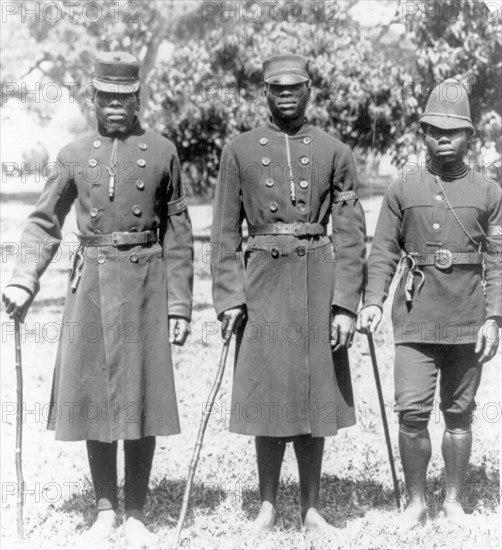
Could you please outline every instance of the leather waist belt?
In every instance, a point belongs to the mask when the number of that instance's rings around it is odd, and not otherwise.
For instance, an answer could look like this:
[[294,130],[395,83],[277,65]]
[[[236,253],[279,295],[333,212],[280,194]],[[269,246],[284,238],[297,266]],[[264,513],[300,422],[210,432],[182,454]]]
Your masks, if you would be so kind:
[[95,246],[112,246],[116,247],[120,246],[146,244],[152,243],[157,241],[156,233],[152,231],[146,231],[142,232],[115,232],[108,234],[86,235],[79,235],[80,244],[84,247]]
[[418,266],[422,266],[433,265],[439,269],[449,269],[454,264],[460,265],[479,264],[483,263],[484,254],[476,252],[452,252],[446,249],[441,249],[432,253],[418,254],[413,256]]
[[249,227],[249,236],[262,235],[273,235],[286,234],[298,236],[317,236],[326,234],[326,227],[318,223],[296,222],[290,224],[286,223],[275,223],[251,225]]

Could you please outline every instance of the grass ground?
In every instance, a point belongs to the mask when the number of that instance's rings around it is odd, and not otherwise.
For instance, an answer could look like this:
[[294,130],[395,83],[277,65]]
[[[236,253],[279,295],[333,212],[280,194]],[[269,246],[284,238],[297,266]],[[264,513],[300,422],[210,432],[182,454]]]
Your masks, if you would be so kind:
[[[338,528],[337,536],[330,540],[314,539],[300,530],[298,477],[292,448],[287,447],[279,495],[280,522],[276,532],[257,542],[246,536],[246,527],[258,508],[257,477],[253,439],[229,433],[227,429],[232,376],[230,359],[215,410],[207,431],[195,480],[191,505],[181,543],[182,548],[297,548],[314,549],[453,548],[500,548],[500,355],[486,366],[477,399],[479,403],[474,426],[474,444],[463,501],[469,516],[463,528],[449,526],[440,511],[444,485],[444,472],[439,447],[444,424],[437,409],[433,413],[430,428],[434,449],[428,475],[429,524],[403,537],[394,532],[396,511],[376,392],[366,342],[359,334],[351,351],[352,376],[357,410],[357,425],[326,441],[321,496],[324,516]],[[42,289],[27,318],[23,335],[23,356],[26,417],[24,424],[25,528],[27,537],[23,544],[16,541],[16,477],[14,465],[15,431],[15,379],[12,325],[2,311],[1,382],[2,414],[1,436],[2,466],[2,508],[1,547],[6,548],[66,548],[75,545],[75,537],[91,524],[95,515],[84,443],[55,442],[53,434],[44,428],[57,343],[57,323],[61,322],[68,264],[64,258],[52,264],[44,277]],[[186,475],[204,404],[215,375],[221,347],[219,335],[204,336],[216,326],[211,302],[209,265],[203,261],[202,244],[198,241],[196,251],[195,305],[192,335],[185,348],[174,351],[175,372],[182,429],[182,435],[158,439],[150,486],[151,492],[146,511],[150,528],[157,534],[158,548],[168,548],[179,513]],[[393,399],[392,361],[393,352],[389,313],[375,339],[398,476],[403,490],[403,476],[398,457],[396,416],[392,413]],[[17,196],[5,196],[2,209],[2,243],[17,242],[20,226],[31,208]],[[3,248],[2,286],[6,283],[13,264]],[[103,547],[123,548],[125,542],[120,530],[115,539]],[[122,480],[123,460],[119,451],[119,475]],[[206,220],[194,219],[195,225],[206,227]],[[70,220],[65,232],[74,229]]]

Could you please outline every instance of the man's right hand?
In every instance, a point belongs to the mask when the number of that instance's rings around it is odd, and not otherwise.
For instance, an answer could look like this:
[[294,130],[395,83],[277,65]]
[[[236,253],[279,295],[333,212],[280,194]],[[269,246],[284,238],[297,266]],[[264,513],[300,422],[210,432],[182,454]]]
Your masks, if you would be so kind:
[[9,286],[4,289],[2,296],[2,300],[6,308],[6,311],[11,319],[18,318],[21,323],[24,322],[25,317],[32,301],[32,294],[23,288],[16,286]]
[[246,317],[246,310],[244,306],[240,306],[238,307],[232,308],[225,311],[223,315],[222,326],[222,335],[224,339],[227,334],[235,333],[239,329],[241,325],[244,321]]
[[359,313],[357,318],[356,327],[356,331],[367,334],[373,334],[376,330],[381,322],[382,316],[382,311],[380,307],[375,305],[370,305],[363,308]]

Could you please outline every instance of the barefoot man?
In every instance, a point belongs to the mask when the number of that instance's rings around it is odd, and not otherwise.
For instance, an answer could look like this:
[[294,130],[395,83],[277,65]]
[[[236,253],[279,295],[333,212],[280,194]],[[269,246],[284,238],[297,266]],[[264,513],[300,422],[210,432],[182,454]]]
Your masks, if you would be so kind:
[[139,547],[153,537],[142,522],[156,437],[180,433],[171,359],[171,344],[183,345],[190,331],[193,265],[192,232],[180,181],[180,167],[175,147],[170,141],[142,127],[136,115],[140,108],[138,59],[126,52],[103,53],[96,61],[93,83],[97,130],[62,148],[34,212],[30,216],[21,238],[21,246],[42,251],[17,262],[12,280],[3,292],[3,301],[9,314],[23,320],[40,287],[39,279],[56,253],[62,238],[62,225],[74,201],[80,234],[69,281],[52,391],[49,427],[60,441],[86,440],[90,469],[96,496],[97,520],[86,536],[90,545],[94,540],[98,544],[115,529],[117,516],[117,441],[123,439],[125,458],[125,534],[131,545]]
[[448,79],[433,90],[420,122],[424,132],[429,158],[425,169],[407,166],[408,173],[388,188],[383,202],[369,259],[365,304],[358,317],[357,330],[374,333],[381,320],[383,303],[387,297],[391,280],[399,264],[404,270],[394,301],[392,312],[395,343],[395,410],[399,416],[399,446],[408,495],[408,506],[401,519],[401,529],[405,531],[426,521],[426,473],[431,454],[431,444],[427,427],[432,409],[437,378],[440,371],[440,405],[445,423],[442,445],[446,479],[446,497],[442,507],[447,517],[458,522],[465,520],[461,502],[462,486],[469,461],[472,439],[471,425],[476,393],[481,379],[482,364],[494,356],[498,346],[498,329],[502,320],[501,273],[502,215],[502,194],[498,185],[468,168],[464,161],[469,138],[473,132],[467,91],[456,80]]
[[[215,201],[212,234],[214,253],[212,257],[213,295],[217,315],[231,328],[239,327],[230,422],[230,431],[255,437],[261,505],[253,530],[258,533],[272,528],[276,521],[276,499],[282,461],[287,443],[292,441],[298,464],[301,495],[301,517],[306,530],[329,533],[332,529],[319,513],[319,494],[324,437],[336,435],[338,429],[355,424],[347,349],[352,342],[355,315],[362,289],[365,248],[364,215],[356,194],[357,178],[352,152],[348,146],[310,124],[304,116],[310,93],[307,59],[297,55],[277,55],[264,61],[265,92],[271,116],[264,126],[236,137],[223,150]],[[243,253],[242,247],[242,221],[246,219],[250,237]],[[330,215],[333,223],[332,240],[325,234]]]

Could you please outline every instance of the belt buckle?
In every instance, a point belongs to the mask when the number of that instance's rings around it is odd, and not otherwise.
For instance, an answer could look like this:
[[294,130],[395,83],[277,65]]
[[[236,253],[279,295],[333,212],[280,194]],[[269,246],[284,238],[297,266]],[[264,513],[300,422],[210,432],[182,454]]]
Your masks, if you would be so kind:
[[122,233],[120,232],[113,232],[112,235],[112,245],[115,247],[120,246],[122,243]]
[[306,231],[305,222],[294,222],[293,225],[293,231],[295,236],[302,236],[306,235]]
[[434,263],[435,267],[441,270],[446,270],[450,268],[453,264],[453,256],[452,252],[446,249],[440,249],[435,252],[435,258]]

